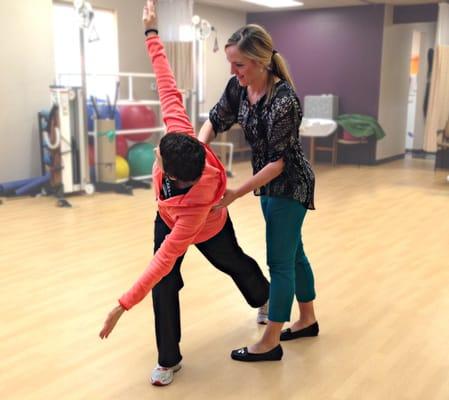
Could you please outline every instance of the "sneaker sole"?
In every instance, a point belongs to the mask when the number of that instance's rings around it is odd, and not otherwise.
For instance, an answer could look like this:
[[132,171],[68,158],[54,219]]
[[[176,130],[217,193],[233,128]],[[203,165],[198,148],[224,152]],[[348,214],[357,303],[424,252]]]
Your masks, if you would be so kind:
[[[156,380],[157,381],[153,381],[153,379],[150,379],[152,385],[155,386],[167,386],[173,382],[173,378],[170,382],[167,383],[164,383],[160,381]],[[181,365],[179,365],[173,369],[173,373],[175,373],[177,372],[181,369]]]
[[159,381],[151,381],[151,384],[154,386],[158,386],[158,387],[162,386],[166,386],[170,384],[172,381],[168,383],[163,383]]

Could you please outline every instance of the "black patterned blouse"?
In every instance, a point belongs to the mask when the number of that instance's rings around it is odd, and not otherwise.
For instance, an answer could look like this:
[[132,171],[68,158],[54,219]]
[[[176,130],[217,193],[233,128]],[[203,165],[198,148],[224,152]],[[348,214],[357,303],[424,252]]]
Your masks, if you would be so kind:
[[224,93],[218,103],[210,111],[209,118],[216,134],[227,130],[235,123],[239,123],[252,150],[252,160],[253,174],[255,174],[268,164],[283,158],[285,163],[285,169],[279,176],[255,191],[255,195],[262,195],[292,198],[299,201],[305,208],[314,209],[314,189],[315,181],[314,174],[309,163],[305,158],[299,136],[299,128],[302,118],[302,112],[300,102],[293,89],[286,81],[278,81],[275,85],[274,92],[271,100],[266,101],[266,96],[262,97],[256,104],[251,105],[248,99],[246,88],[239,85],[237,78],[233,76],[228,83]]

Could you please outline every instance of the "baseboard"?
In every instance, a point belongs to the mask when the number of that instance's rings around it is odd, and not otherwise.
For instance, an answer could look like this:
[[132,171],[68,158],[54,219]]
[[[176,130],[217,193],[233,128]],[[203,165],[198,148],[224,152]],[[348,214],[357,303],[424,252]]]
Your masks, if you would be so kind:
[[386,163],[402,159],[406,158],[405,157],[405,153],[401,154],[400,154],[382,159],[381,159],[375,161],[375,165],[383,164]]
[[428,152],[422,149],[406,149],[406,153],[409,154],[411,154],[413,158],[433,159],[435,158],[436,154],[436,152]]

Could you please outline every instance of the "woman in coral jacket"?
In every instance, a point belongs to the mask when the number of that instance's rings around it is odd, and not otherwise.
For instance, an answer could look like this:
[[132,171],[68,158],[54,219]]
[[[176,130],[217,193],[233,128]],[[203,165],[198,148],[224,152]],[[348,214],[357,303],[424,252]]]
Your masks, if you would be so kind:
[[152,384],[161,386],[169,384],[173,379],[173,373],[180,369],[181,354],[179,344],[181,335],[179,305],[179,291],[183,286],[180,268],[183,257],[189,245],[194,244],[213,265],[231,277],[248,303],[253,307],[260,307],[268,301],[269,284],[255,260],[245,254],[238,245],[230,218],[225,208],[215,208],[226,191],[226,175],[224,167],[211,150],[195,138],[195,133],[184,108],[181,95],[178,89],[157,30],[157,21],[154,1],[148,1],[143,13],[147,49],[156,77],[164,122],[168,132],[161,140],[156,152],[157,160],[153,167],[154,189],[157,197],[158,211],[155,222],[154,246],[155,254],[149,265],[130,290],[120,297],[119,304],[109,314],[100,333],[101,338],[107,338],[124,311],[128,310],[138,303],[152,290],[158,352],[158,363],[151,376]]

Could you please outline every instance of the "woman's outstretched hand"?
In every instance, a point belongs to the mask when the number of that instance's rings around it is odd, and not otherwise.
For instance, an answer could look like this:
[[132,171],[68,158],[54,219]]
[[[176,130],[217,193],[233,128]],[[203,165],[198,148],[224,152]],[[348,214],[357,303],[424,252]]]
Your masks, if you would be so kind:
[[108,338],[109,335],[114,328],[116,324],[125,310],[121,305],[117,305],[119,306],[114,307],[108,315],[107,318],[104,323],[103,329],[101,330],[99,335],[101,339]]
[[145,30],[153,28],[154,29],[158,28],[157,27],[157,16],[156,7],[157,1],[155,0],[148,0],[145,5],[143,9],[143,13],[142,18],[143,26]]

